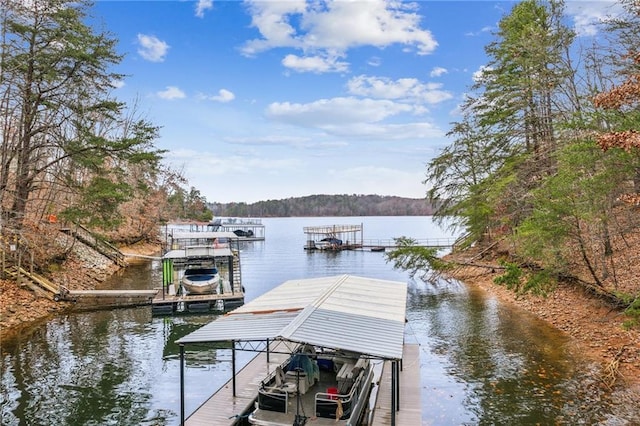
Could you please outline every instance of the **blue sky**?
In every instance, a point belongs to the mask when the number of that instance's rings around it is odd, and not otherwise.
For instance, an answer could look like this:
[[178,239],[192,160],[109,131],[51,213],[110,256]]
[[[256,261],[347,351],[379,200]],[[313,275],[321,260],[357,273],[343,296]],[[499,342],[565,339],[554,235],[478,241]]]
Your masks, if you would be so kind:
[[[427,189],[423,182],[428,161],[450,142],[445,136],[452,122],[459,120],[458,110],[476,74],[486,63],[484,48],[492,39],[500,19],[510,12],[513,2],[479,1],[422,1],[412,2],[375,0],[195,1],[113,1],[97,1],[90,12],[92,25],[118,39],[117,51],[126,56],[115,71],[126,74],[113,94],[135,108],[138,115],[161,127],[157,147],[168,150],[165,161],[184,175],[210,202],[252,202],[317,194],[374,194],[424,198]],[[611,11],[612,2],[567,1],[567,22],[583,37],[597,35],[593,23]]]

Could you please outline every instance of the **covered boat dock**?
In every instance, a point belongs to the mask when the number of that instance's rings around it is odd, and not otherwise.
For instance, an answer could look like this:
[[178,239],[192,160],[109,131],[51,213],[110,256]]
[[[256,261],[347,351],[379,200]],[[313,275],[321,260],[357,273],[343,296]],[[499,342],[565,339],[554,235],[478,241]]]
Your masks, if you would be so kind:
[[[233,233],[216,231],[192,231],[184,232],[172,231],[167,236],[169,250],[162,255],[163,269],[163,287],[152,300],[152,312],[159,315],[189,313],[225,312],[244,304],[244,289],[242,282],[240,260],[239,238]],[[204,267],[210,265],[214,265],[221,271],[223,278],[219,292],[207,294],[185,294],[180,283],[186,268],[190,266]]]
[[[375,390],[368,415],[375,420],[378,416],[377,424],[419,424],[421,420],[419,379],[416,386],[415,377],[420,375],[414,369],[408,374],[404,373],[402,358],[413,357],[407,365],[413,367],[419,366],[419,351],[404,344],[407,283],[346,275],[319,278],[291,280],[178,340],[180,348],[180,366],[181,424],[193,425],[208,424],[235,424],[237,419],[252,409],[260,381],[302,345],[309,345],[325,350],[357,352],[384,366],[376,381],[380,384]],[[184,411],[184,398],[186,385],[184,381],[185,345],[217,342],[232,341],[232,376],[229,382],[186,419]],[[235,353],[238,349],[260,353],[241,370],[237,371]],[[402,380],[413,386],[408,390],[400,384]],[[330,424],[345,424],[334,419]],[[222,417],[226,417],[228,422],[222,423]]]
[[357,225],[331,225],[303,227],[303,230],[306,236],[307,241],[305,245],[305,250],[331,250],[335,251],[344,250],[351,250],[361,248],[363,243],[363,224]]

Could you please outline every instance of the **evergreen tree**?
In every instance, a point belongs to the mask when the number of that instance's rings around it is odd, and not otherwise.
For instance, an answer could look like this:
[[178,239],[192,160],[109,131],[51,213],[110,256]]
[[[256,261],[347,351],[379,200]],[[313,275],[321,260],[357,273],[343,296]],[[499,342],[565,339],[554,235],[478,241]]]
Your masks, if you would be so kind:
[[[157,168],[161,153],[151,145],[157,136],[157,128],[145,121],[125,115],[125,105],[109,96],[114,84],[124,76],[110,70],[122,60],[115,50],[116,41],[103,33],[95,33],[82,21],[90,4],[84,1],[50,0],[36,0],[32,1],[6,0],[3,4],[0,84],[2,96],[0,107],[3,147],[1,156],[2,170],[0,177],[0,204],[10,212],[10,222],[19,230],[27,216],[37,211],[62,210],[69,219],[80,220],[86,223],[107,225],[118,219],[117,206],[131,197],[135,184],[127,179],[131,166]],[[44,190],[57,196],[45,199],[47,206],[41,207]]]

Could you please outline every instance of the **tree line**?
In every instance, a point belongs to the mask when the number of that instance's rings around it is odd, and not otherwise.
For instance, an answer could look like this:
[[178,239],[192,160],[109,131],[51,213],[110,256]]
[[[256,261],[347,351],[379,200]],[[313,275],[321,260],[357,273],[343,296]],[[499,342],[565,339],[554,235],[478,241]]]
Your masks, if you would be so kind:
[[0,227],[4,238],[21,240],[23,244],[44,252],[52,246],[42,239],[39,225],[46,220],[83,225],[113,240],[135,241],[154,237],[159,222],[176,217],[184,217],[205,220],[212,217],[205,200],[195,188],[189,188],[181,173],[162,165],[163,151],[155,146],[159,128],[139,115],[135,102],[127,104],[116,99],[112,90],[126,77],[113,71],[123,58],[115,50],[117,40],[104,32],[95,32],[84,23],[90,3],[85,1],[41,0],[27,2],[10,0],[3,2],[0,11],[0,126],[2,133],[0,152]]
[[[633,0],[621,0],[623,14],[602,21],[599,29],[604,35],[598,42],[585,45],[567,25],[562,1],[525,0],[516,4],[500,21],[493,41],[485,47],[489,61],[470,88],[459,121],[453,123],[448,134],[452,142],[427,164],[426,181],[430,201],[437,206],[435,217],[440,220],[455,218],[453,225],[468,233],[468,243],[478,242],[488,246],[500,241],[507,247],[510,263],[527,270],[526,279],[514,280],[514,290],[545,292],[559,278],[576,275],[579,270],[591,285],[615,291],[622,266],[613,262],[615,251],[629,249],[626,238],[639,230],[640,183],[640,3]],[[638,293],[629,297],[637,301]]]
[[248,217],[299,217],[322,216],[412,216],[431,215],[433,211],[432,205],[424,199],[415,199],[392,196],[368,195],[313,195],[302,197],[295,197],[279,200],[270,200],[253,203],[210,203],[209,207],[215,216]]

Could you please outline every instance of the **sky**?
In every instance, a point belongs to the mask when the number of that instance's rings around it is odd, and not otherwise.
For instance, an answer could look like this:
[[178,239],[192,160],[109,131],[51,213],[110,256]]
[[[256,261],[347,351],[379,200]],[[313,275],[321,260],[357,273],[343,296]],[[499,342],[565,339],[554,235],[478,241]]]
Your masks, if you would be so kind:
[[[516,3],[500,1],[266,0],[133,1],[99,0],[89,12],[91,25],[118,40],[116,50],[125,57],[113,71],[127,75],[115,85],[114,96],[130,105],[137,115],[161,128],[155,147],[166,150],[164,162],[186,178],[209,202],[253,202],[319,194],[375,194],[424,199],[428,189],[424,182],[427,163],[452,141],[446,136],[453,122],[460,121],[460,107],[477,74],[487,62],[483,48],[494,39],[498,23]],[[567,1],[567,23],[582,37],[597,37],[597,20],[611,12],[612,2]]]

